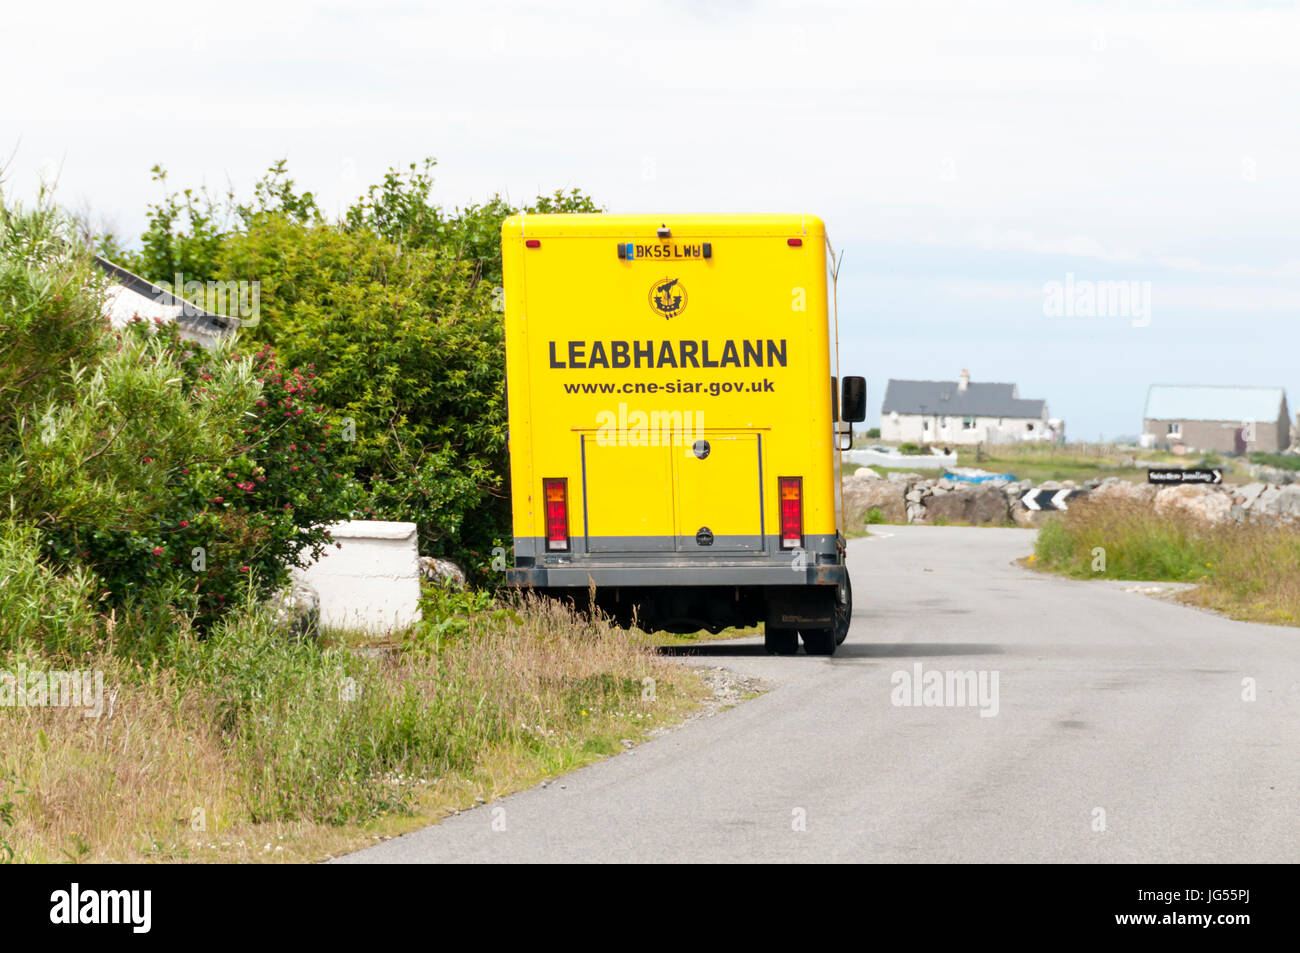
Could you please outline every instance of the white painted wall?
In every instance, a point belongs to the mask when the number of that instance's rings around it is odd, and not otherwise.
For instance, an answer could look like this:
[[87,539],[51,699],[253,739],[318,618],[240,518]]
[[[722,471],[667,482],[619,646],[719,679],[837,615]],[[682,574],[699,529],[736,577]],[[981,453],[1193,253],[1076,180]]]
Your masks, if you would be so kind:
[[958,458],[956,453],[947,454],[937,453],[917,455],[887,454],[865,449],[855,449],[842,452],[842,461],[868,466],[878,466],[886,468],[917,470],[939,470],[957,466]]
[[884,414],[881,419],[881,440],[888,442],[949,445],[971,445],[990,442],[1009,442],[1026,434],[1042,433],[1047,428],[1047,418],[1017,418],[975,417],[973,429],[963,429],[963,416],[925,414]]
[[[161,320],[167,324],[175,324],[184,306],[164,304],[118,284],[112,284],[107,287],[104,302],[111,326],[115,329],[120,329],[138,317],[148,321]],[[206,335],[197,333],[185,325],[177,325],[181,339],[193,341],[205,346],[212,346],[218,339],[216,335]]]
[[322,627],[334,627],[381,634],[418,622],[421,590],[416,524],[408,522],[346,521],[328,527],[341,548],[330,547],[323,556],[308,568],[294,570],[294,578],[312,586],[319,595]]

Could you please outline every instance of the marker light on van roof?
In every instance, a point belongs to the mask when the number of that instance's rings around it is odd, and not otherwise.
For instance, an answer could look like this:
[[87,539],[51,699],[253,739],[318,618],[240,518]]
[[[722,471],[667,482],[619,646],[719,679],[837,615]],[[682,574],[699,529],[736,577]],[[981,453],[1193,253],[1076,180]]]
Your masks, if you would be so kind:
[[787,244],[792,247],[800,247],[802,244],[802,238],[787,238]]
[[540,240],[536,239],[527,239],[525,245],[529,248],[536,248],[540,247]]

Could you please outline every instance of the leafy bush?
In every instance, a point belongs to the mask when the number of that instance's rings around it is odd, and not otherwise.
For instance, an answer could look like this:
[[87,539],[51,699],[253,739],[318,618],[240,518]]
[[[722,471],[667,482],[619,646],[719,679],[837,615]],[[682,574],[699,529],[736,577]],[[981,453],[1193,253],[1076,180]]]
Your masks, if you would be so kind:
[[183,571],[197,550],[203,550],[205,565],[192,580],[201,622],[213,619],[250,587],[264,596],[285,583],[288,569],[318,559],[331,541],[326,525],[349,516],[358,503],[358,490],[341,460],[346,443],[327,421],[318,399],[314,368],[283,369],[270,347],[240,360],[223,351],[209,352],[192,347],[173,334],[166,340],[167,349],[185,375],[186,389],[197,396],[208,392],[222,369],[233,362],[246,366],[259,386],[259,395],[243,413],[237,446],[224,460],[200,460],[174,477],[173,513],[153,552]]
[[[473,570],[486,570],[492,548],[510,535],[506,487],[504,352],[501,307],[500,226],[506,217],[517,212],[599,212],[592,200],[576,190],[540,197],[522,210],[498,195],[480,205],[446,211],[432,201],[434,160],[389,172],[334,223],[326,222],[310,192],[298,192],[283,160],[273,165],[248,204],[191,191],[170,194],[151,208],[142,251],[128,262],[152,280],[243,280],[259,282],[260,321],[240,332],[244,347],[271,344],[287,364],[316,365],[320,401],[352,440],[339,467],[356,475],[367,492],[363,515],[418,523],[421,553],[454,557]],[[155,178],[165,184],[165,173],[155,167]]]
[[78,251],[74,229],[43,194],[36,208],[8,205],[0,192],[0,443],[11,440],[23,415],[68,397],[74,391],[74,378],[67,372],[70,367],[83,368],[94,363],[112,347],[98,290],[103,281],[94,271],[88,257]]
[[97,580],[83,566],[63,574],[56,573],[41,556],[38,534],[34,529],[11,520],[0,520],[0,650],[38,649],[55,656],[75,655],[85,651],[94,643],[99,632],[98,616],[93,607]]
[[506,218],[522,211],[531,214],[556,213],[594,213],[602,211],[590,198],[578,190],[560,190],[549,196],[540,196],[530,205],[518,208],[498,194],[486,202],[447,212],[432,201],[434,159],[426,158],[421,164],[411,163],[404,172],[390,168],[381,184],[369,187],[365,196],[346,211],[342,224],[350,232],[371,232],[402,248],[437,248],[450,257],[472,264],[471,282],[486,282],[491,288],[502,282],[501,227]]
[[167,604],[210,623],[249,586],[266,595],[284,582],[289,568],[308,554],[318,555],[329,541],[324,524],[347,515],[349,481],[329,466],[330,445],[323,416],[310,403],[313,385],[303,372],[283,375],[268,352],[245,359],[226,351],[207,353],[174,337],[138,330],[119,336],[119,347],[91,371],[76,374],[76,390],[67,402],[47,406],[39,425],[23,420],[10,451],[0,455],[0,490],[11,500],[11,515],[41,530],[45,553],[60,567],[91,569],[102,583],[100,598],[110,604]]
[[[0,379],[6,400],[0,420],[0,496],[7,502],[9,520],[32,531],[14,538],[39,540],[44,567],[96,585],[93,601],[105,610],[115,607],[197,615],[205,626],[250,588],[264,596],[285,580],[288,568],[329,543],[323,525],[348,515],[351,483],[331,462],[343,441],[330,438],[310,370],[284,372],[268,350],[247,358],[223,347],[210,352],[181,340],[174,332],[139,323],[112,333],[103,315],[102,278],[87,265],[87,254],[50,208],[42,207],[30,212],[6,208],[0,222],[0,274],[6,294],[0,297]],[[18,625],[2,618],[0,628],[18,631]]]
[[369,492],[369,516],[417,522],[424,552],[460,556],[467,550],[489,551],[505,525],[503,478],[505,470],[504,354],[501,321],[491,309],[489,286],[471,282],[472,265],[434,250],[406,251],[369,232],[347,232],[321,224],[306,229],[275,216],[255,220],[247,232],[230,238],[223,267],[229,276],[261,282],[261,322],[245,332],[246,339],[271,343],[288,363],[314,363],[319,397],[351,439],[344,448],[344,467],[363,481]]

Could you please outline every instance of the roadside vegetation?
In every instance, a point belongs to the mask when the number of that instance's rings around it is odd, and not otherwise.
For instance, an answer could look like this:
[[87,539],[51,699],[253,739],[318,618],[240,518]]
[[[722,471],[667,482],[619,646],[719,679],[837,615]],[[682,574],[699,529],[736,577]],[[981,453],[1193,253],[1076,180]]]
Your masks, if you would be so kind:
[[625,749],[655,727],[678,721],[697,700],[699,683],[632,634],[549,603],[503,601],[489,609],[428,619],[378,651],[362,653],[284,637],[262,607],[253,603],[227,616],[207,639],[179,624],[166,647],[147,660],[123,653],[112,637],[67,663],[31,652],[6,654],[0,669],[40,669],[62,664],[103,672],[105,697],[102,715],[88,718],[80,708],[16,707],[0,709],[0,803],[10,802],[10,813],[0,817],[0,839],[19,861],[303,861],[355,849]]
[[1251,463],[1272,467],[1283,470],[1294,471],[1300,470],[1300,455],[1263,452],[1251,452],[1248,458]]
[[1258,524],[1205,524],[1188,514],[1158,514],[1147,505],[1112,500],[1102,504],[1078,503],[1040,528],[1030,566],[1079,578],[1099,578],[1194,583],[1196,588],[1178,596],[1181,600],[1245,620],[1300,626],[1300,533],[1293,527]]
[[1146,481],[1146,469],[1132,465],[1136,458],[1149,461],[1162,460],[1165,455],[1155,451],[1118,450],[1094,445],[1043,446],[1026,444],[1019,446],[996,446],[979,450],[958,448],[959,466],[977,467],[994,472],[1010,472],[1018,479],[1029,479],[1035,482],[1073,480],[1080,483],[1095,478],[1117,477],[1132,481]]
[[[503,367],[494,297],[499,279],[498,224],[514,207],[497,198],[483,207],[445,212],[431,203],[429,165],[390,175],[335,223],[326,220],[277,163],[248,204],[184,192],[165,196],[135,252],[106,235],[89,236],[45,196],[25,207],[0,192],[0,685],[0,861],[308,860],[362,845],[622,749],[692,707],[702,689],[694,675],[657,657],[648,639],[555,606],[497,596],[490,587],[490,549],[505,536]],[[366,517],[419,521],[421,553],[461,559],[478,587],[465,592],[429,589],[419,625],[377,643],[310,630],[280,600],[292,568],[331,552],[328,522]],[[152,280],[260,280],[262,321],[228,345],[208,351],[144,321],[114,330],[105,319],[104,278],[90,258],[95,246]],[[84,673],[99,697],[56,706],[34,689],[58,674]],[[590,199],[571,193],[537,200],[530,208],[592,209]]]
[[[491,551],[509,537],[500,230],[504,218],[519,212],[598,212],[601,208],[579,190],[562,191],[518,205],[500,196],[463,208],[441,208],[434,195],[436,161],[428,159],[389,171],[334,220],[326,217],[312,192],[297,185],[283,160],[273,163],[248,197],[172,187],[163,168],[152,170],[162,196],[149,210],[145,232],[129,247],[115,234],[90,235],[99,252],[150,281],[257,282],[260,290],[258,319],[241,328],[238,348],[247,354],[269,346],[285,366],[311,368],[317,400],[334,432],[349,438],[335,441],[339,469],[353,477],[360,492],[354,508],[367,518],[417,522],[421,555],[453,558],[479,583],[490,582]],[[223,304],[231,315],[236,301]]]

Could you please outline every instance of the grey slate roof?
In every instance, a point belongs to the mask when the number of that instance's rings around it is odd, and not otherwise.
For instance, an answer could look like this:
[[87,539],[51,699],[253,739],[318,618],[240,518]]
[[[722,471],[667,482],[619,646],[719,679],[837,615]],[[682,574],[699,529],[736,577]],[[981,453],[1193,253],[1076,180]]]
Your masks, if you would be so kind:
[[970,382],[965,391],[960,390],[957,381],[916,381],[891,379],[888,383],[881,413],[971,416],[1028,419],[1041,419],[1045,412],[1045,400],[1019,399],[1016,385],[1007,383]]

